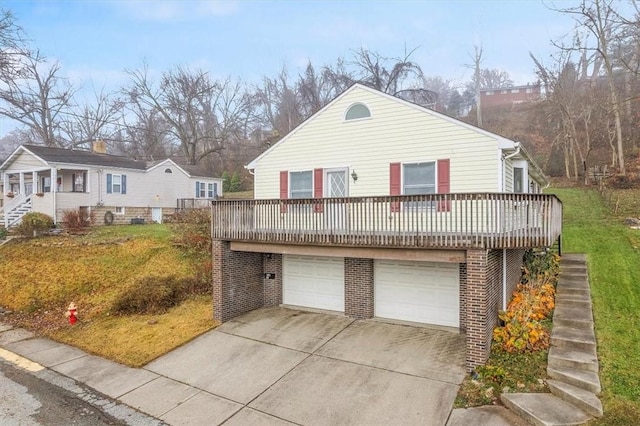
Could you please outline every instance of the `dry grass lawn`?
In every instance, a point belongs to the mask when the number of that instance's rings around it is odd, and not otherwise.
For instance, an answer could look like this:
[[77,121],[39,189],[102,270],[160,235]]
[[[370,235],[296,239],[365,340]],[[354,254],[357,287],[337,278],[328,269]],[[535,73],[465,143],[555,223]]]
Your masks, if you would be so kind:
[[[113,305],[136,281],[144,277],[166,277],[191,278],[197,266],[188,256],[172,243],[172,231],[164,225],[127,225],[96,228],[87,235],[46,237],[29,240],[13,241],[0,248],[0,304],[14,311],[12,315],[3,317],[3,321],[32,330],[41,335],[68,343],[98,355],[132,366],[139,366],[184,343],[216,325],[212,319],[212,300],[210,295],[192,295],[179,305],[160,315],[114,315]],[[76,302],[80,323],[70,327],[64,315],[70,301]]]

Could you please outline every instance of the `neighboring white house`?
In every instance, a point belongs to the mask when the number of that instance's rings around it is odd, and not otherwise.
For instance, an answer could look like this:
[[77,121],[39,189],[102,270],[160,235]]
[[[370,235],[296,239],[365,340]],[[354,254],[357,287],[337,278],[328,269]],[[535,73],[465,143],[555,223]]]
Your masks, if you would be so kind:
[[23,145],[17,148],[0,167],[2,202],[0,213],[4,225],[8,227],[19,222],[22,215],[30,211],[40,212],[51,216],[56,223],[62,221],[64,210],[81,209],[87,212],[91,211],[96,215],[97,223],[128,223],[134,218],[141,218],[147,221],[162,222],[163,216],[174,213],[180,200],[189,200],[191,206],[195,202],[215,199],[222,195],[222,179],[213,177],[193,166],[178,165],[171,159],[149,163],[120,156],[106,154],[104,142],[96,141],[93,151],[64,149],[30,145]]
[[[214,270],[214,316],[222,322],[256,307],[282,304],[333,311],[357,318],[379,318],[445,327],[466,334],[468,368],[484,362],[489,352],[492,330],[497,322],[497,311],[504,308],[519,278],[524,249],[555,244],[561,233],[562,204],[555,196],[540,193],[548,181],[520,143],[356,83],[249,164],[255,178],[255,200],[213,202],[214,261],[222,264]],[[256,271],[234,278],[233,270]]]

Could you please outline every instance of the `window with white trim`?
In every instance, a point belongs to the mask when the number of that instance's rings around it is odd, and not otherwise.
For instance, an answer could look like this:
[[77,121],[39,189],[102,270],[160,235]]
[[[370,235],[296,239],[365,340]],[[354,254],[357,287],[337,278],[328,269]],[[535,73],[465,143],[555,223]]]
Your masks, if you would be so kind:
[[115,207],[114,210],[114,214],[120,215],[124,215],[125,213],[125,207]]
[[38,192],[44,192],[46,193],[51,192],[51,177],[46,176],[41,178],[41,190]]
[[214,199],[217,195],[217,184],[213,183],[208,183],[208,198]]
[[404,195],[431,194],[436,194],[436,162],[424,162],[422,163],[403,164],[403,188],[402,190]]
[[207,195],[206,190],[206,183],[204,182],[199,182],[198,187],[198,191],[196,197],[199,198],[206,198]]
[[[403,176],[402,193],[406,195],[436,194],[436,162],[422,162],[422,163],[403,164]],[[424,202],[410,202],[404,203],[406,208],[431,208],[435,206],[433,202],[426,201]]]
[[514,182],[514,193],[523,193],[525,192],[524,187],[525,189],[524,182],[524,169],[520,167],[514,167],[513,171],[514,177],[513,176]]
[[122,175],[118,175],[115,174],[111,175],[111,193],[122,193]]
[[370,111],[364,104],[358,103],[351,106],[347,111],[345,115],[345,121],[367,118],[371,117]]
[[289,172],[289,198],[294,199],[309,198],[313,198],[313,171],[301,171],[299,172]]

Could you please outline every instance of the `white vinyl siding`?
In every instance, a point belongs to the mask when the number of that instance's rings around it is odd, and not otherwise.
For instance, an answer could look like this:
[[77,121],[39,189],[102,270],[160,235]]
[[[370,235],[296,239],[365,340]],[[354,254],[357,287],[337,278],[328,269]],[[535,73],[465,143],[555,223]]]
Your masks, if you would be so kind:
[[[279,172],[283,170],[312,170],[319,167],[330,168],[348,165],[351,170],[357,170],[358,181],[350,187],[350,196],[389,195],[389,164],[394,162],[411,163],[421,159],[450,159],[451,192],[498,192],[501,183],[497,172],[499,168],[498,143],[496,139],[432,113],[356,86],[354,89],[299,127],[292,135],[276,146],[256,163],[255,174],[255,199],[279,198]],[[364,103],[371,109],[372,118],[365,120],[343,121],[346,108],[357,102]]]

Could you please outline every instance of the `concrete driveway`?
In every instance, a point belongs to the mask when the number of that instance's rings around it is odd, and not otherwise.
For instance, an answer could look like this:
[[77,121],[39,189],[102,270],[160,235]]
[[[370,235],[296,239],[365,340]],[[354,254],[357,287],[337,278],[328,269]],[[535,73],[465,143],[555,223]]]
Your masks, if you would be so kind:
[[[293,423],[308,425],[361,425],[387,424],[445,425],[460,383],[465,375],[464,360],[464,336],[450,332],[369,320],[359,321],[340,316],[281,308],[266,308],[251,312],[227,323],[147,365],[146,369],[172,380],[165,383],[154,381],[148,386],[157,386],[159,392],[172,392],[166,385],[177,381],[205,391],[197,394],[172,411],[167,421],[186,424],[206,415],[206,424],[245,425],[280,425]],[[135,399],[135,392],[128,395],[128,399]]]

